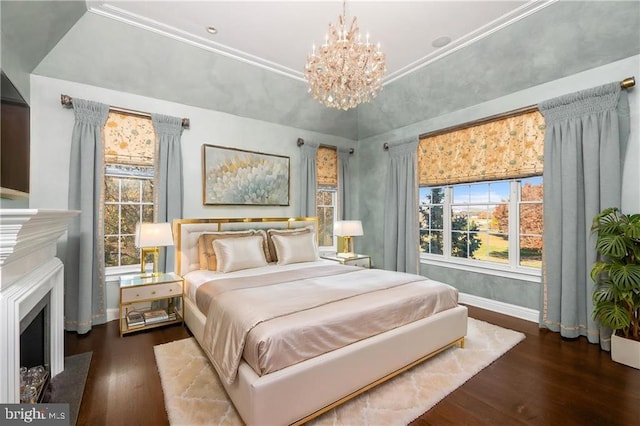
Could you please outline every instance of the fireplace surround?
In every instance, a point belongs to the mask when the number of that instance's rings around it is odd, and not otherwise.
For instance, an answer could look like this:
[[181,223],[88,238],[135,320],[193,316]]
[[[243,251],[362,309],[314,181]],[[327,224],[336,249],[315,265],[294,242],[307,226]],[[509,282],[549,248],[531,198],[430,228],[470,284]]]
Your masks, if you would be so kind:
[[0,348],[0,403],[17,403],[20,399],[19,391],[20,345],[21,322],[48,298],[46,313],[48,317],[45,321],[48,326],[48,353],[51,378],[64,370],[64,301],[63,264],[56,256],[57,241],[66,231],[69,220],[80,212],[74,211],[26,209],[0,209]]

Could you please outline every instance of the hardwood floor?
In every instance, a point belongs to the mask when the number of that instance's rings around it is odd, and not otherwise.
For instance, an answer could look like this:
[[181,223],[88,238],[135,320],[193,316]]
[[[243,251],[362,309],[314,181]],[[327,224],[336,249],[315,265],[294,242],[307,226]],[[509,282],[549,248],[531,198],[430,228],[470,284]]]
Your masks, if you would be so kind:
[[[413,426],[434,425],[627,425],[640,424],[640,371],[612,362],[609,354],[590,344],[584,338],[567,340],[532,323],[469,306],[469,315],[475,318],[526,333],[527,338],[413,422]],[[66,356],[93,350],[92,362],[78,419],[78,425],[167,425],[168,421],[152,346],[191,336],[186,327],[172,326],[119,337],[117,320],[95,328],[84,337],[71,332],[65,334],[65,352]]]

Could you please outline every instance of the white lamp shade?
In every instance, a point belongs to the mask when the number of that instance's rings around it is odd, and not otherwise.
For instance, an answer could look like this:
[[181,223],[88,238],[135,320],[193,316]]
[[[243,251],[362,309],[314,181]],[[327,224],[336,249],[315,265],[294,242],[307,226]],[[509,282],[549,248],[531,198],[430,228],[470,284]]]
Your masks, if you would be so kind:
[[338,236],[345,236],[349,237],[358,236],[363,236],[363,231],[362,224],[360,220],[347,220],[343,221],[336,221],[334,225],[334,234]]
[[174,245],[171,226],[169,223],[139,223],[136,227],[136,232],[135,245],[140,248],[166,246],[170,246]]

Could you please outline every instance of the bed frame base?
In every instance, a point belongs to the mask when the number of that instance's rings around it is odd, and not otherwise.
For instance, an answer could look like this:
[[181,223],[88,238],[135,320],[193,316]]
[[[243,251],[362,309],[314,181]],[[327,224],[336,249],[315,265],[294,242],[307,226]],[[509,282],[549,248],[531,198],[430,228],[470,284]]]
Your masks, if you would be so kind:
[[459,344],[460,348],[464,348],[465,337],[462,337],[437,350],[436,350],[413,362],[373,382],[329,405],[293,423],[292,426],[298,426],[310,421],[334,408],[343,404],[365,392],[385,382],[410,369],[433,357],[450,348]]

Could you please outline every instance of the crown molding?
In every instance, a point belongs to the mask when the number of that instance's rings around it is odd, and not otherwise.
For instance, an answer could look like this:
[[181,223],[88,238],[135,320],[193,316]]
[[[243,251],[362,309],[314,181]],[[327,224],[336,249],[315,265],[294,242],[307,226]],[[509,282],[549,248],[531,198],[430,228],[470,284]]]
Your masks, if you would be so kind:
[[460,38],[453,41],[444,47],[387,75],[384,84],[388,84],[418,70],[478,41],[531,15],[560,0],[532,0],[526,4],[474,31]]
[[306,82],[303,73],[298,71],[248,53],[181,30],[177,28],[162,23],[102,2],[88,1],[87,3],[88,11],[95,14],[112,19],[186,43],[196,47],[228,57],[301,81]]
[[[112,19],[183,42],[202,49],[206,50],[292,78],[306,83],[303,73],[282,65],[197,35],[192,34],[137,14],[131,13],[120,8],[100,1],[87,0],[87,7],[89,12]],[[532,0],[527,3],[480,28],[473,32],[453,41],[448,45],[405,66],[385,76],[384,86],[401,78],[476,42],[537,12],[560,0]]]

